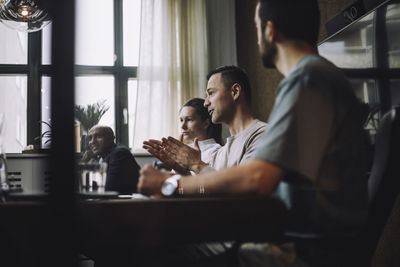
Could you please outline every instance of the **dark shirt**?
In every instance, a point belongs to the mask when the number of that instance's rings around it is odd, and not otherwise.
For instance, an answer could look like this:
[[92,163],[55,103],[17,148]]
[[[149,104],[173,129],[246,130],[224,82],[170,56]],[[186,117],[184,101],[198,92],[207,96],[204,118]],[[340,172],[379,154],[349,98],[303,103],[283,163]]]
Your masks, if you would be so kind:
[[120,146],[115,145],[107,156],[105,156],[104,160],[107,164],[107,175],[105,187],[105,191],[116,191],[120,194],[127,194],[136,193],[140,167],[132,154],[126,147]]

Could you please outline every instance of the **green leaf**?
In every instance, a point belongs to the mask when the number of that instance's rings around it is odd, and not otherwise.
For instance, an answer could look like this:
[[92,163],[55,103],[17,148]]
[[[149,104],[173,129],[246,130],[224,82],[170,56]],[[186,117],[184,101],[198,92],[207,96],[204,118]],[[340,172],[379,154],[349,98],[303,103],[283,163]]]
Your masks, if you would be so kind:
[[89,129],[98,124],[102,116],[109,110],[109,106],[105,105],[106,100],[100,100],[100,101],[94,104],[90,104],[85,107],[79,105],[75,105],[75,115],[76,119],[80,122],[85,131],[91,130]]

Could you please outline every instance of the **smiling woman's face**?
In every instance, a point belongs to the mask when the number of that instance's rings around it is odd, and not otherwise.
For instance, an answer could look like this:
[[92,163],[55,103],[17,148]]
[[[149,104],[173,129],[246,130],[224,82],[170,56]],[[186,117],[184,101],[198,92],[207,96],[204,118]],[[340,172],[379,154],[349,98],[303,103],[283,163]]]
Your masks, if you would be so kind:
[[196,112],[194,107],[186,106],[181,109],[179,118],[180,122],[181,133],[183,134],[183,138],[184,142],[192,142],[196,136],[199,140],[199,141],[207,139],[207,129],[209,124],[209,120],[202,121],[200,116]]

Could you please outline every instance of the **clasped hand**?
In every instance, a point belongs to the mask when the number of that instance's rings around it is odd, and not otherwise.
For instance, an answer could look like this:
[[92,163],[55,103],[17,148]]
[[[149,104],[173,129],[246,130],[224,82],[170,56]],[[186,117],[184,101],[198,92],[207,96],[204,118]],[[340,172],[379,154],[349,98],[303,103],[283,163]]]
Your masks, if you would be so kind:
[[143,142],[143,148],[179,173],[183,171],[187,173],[187,170],[191,170],[198,173],[198,166],[203,166],[207,164],[201,161],[201,152],[199,147],[197,138],[194,139],[194,148],[187,145],[182,142],[183,138],[183,135],[181,135],[179,140],[172,137],[162,138],[162,141],[150,139],[151,140]]

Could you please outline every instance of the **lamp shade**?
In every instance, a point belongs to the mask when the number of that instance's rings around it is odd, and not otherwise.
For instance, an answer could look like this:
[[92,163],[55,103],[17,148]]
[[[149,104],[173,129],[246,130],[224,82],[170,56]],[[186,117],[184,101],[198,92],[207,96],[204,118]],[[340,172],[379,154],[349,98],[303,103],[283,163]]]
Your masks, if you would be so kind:
[[51,22],[50,17],[40,4],[42,4],[45,2],[38,0],[0,0],[0,20],[3,24],[12,29],[25,32],[34,32],[40,30]]

